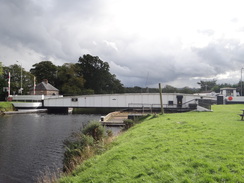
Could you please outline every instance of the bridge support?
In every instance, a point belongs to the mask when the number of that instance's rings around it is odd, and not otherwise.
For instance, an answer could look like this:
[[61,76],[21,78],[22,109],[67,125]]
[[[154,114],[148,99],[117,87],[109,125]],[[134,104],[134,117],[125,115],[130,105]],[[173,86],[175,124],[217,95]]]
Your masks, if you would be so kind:
[[66,114],[70,113],[70,109],[72,108],[64,107],[49,107],[51,108],[47,108],[48,112],[48,113],[59,114]]

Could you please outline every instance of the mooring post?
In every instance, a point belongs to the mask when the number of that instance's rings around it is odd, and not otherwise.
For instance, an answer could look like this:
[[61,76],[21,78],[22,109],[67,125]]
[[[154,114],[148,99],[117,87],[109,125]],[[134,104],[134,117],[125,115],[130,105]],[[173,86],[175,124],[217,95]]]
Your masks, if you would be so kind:
[[161,83],[159,83],[159,87],[160,99],[161,109],[161,113],[164,114],[163,102],[162,97],[162,92]]

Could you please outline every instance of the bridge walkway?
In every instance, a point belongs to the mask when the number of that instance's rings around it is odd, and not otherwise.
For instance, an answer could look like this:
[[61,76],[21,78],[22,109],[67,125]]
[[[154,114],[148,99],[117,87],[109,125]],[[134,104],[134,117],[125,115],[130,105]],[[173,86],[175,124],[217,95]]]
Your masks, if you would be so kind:
[[106,126],[124,126],[124,120],[128,119],[128,114],[130,113],[126,112],[113,112],[111,113],[107,114],[109,115],[103,116],[101,118],[101,123]]
[[132,119],[145,115],[143,113],[133,112],[113,112],[111,113],[107,114],[109,115],[103,116],[101,118],[101,123],[106,126],[124,126],[125,124],[124,125],[124,120],[129,119],[129,118]]

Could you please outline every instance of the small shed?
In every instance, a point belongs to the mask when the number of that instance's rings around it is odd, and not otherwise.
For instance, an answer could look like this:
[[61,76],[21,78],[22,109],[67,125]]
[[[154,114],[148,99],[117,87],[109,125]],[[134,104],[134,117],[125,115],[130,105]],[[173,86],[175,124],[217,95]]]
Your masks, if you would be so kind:
[[37,84],[35,88],[35,92],[33,87],[30,92],[31,92],[31,95],[35,95],[33,94],[38,95],[59,95],[59,90],[50,84],[47,79],[44,79],[41,83]]
[[220,94],[226,97],[227,96],[231,96],[235,97],[239,95],[240,94],[236,92],[236,88],[221,88],[220,90]]

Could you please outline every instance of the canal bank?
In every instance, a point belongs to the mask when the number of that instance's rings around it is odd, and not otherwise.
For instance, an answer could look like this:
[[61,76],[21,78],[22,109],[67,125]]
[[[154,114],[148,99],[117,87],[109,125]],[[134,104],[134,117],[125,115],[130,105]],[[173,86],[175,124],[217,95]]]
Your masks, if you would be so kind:
[[242,105],[225,106],[215,105],[212,112],[194,112],[148,116],[144,122],[132,128],[118,137],[110,149],[103,154],[99,155],[88,160],[77,168],[70,176],[62,178],[59,182],[64,183],[75,182],[84,182],[88,183],[95,182],[197,182],[243,182],[244,168],[243,151],[244,143],[243,134],[244,126],[237,113],[242,109]]
[[14,105],[13,107],[12,103],[8,102],[5,102],[1,101],[0,104],[0,115],[4,113],[2,112],[10,111],[14,111]]

